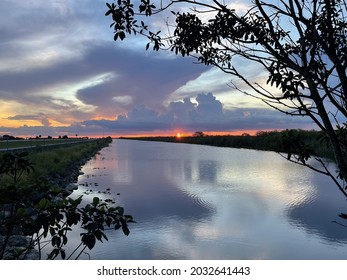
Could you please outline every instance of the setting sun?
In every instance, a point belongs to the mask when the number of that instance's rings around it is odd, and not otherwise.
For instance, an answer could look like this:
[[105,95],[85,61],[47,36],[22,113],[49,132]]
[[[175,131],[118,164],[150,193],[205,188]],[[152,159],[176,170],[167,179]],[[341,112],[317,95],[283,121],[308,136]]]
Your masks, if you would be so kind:
[[184,134],[178,133],[176,135],[177,138],[181,138],[183,135]]

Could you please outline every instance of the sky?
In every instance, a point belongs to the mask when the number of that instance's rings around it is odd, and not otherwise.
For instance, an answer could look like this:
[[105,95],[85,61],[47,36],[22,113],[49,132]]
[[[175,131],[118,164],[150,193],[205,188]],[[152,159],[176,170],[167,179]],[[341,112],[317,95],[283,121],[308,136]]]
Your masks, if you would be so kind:
[[[109,27],[111,18],[105,17],[106,1],[98,0],[0,0],[0,9],[2,13],[0,20],[0,135],[8,134],[20,137],[37,136],[99,136],[174,135],[179,132],[188,135],[196,131],[201,131],[211,134],[239,134],[245,132],[253,133],[262,130],[278,130],[290,128],[313,129],[313,124],[309,119],[290,117],[268,107],[256,99],[245,95],[229,86],[234,78],[215,68],[199,64],[192,58],[175,56],[169,51],[156,52],[144,49],[146,44],[140,37],[132,37],[120,43],[113,41],[113,31]],[[267,78],[261,68],[250,65],[241,65],[252,79],[264,84]],[[234,1],[238,8],[247,6],[248,0]],[[159,26],[164,23],[158,19],[152,25]]]

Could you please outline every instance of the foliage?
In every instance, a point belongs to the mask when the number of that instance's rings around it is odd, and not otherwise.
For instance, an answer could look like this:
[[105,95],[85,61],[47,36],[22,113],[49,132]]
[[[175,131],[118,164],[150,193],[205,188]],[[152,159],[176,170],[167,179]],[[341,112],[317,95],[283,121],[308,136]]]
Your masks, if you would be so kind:
[[[238,136],[236,135],[212,135],[204,134],[204,137],[196,137],[193,133],[193,137],[186,136],[179,139],[173,136],[171,137],[142,137],[126,138],[131,139],[150,141],[172,142],[214,146],[251,149],[259,150],[272,151],[292,157],[301,155],[304,159],[305,150],[308,149],[310,156],[314,156],[324,158],[328,160],[334,160],[333,152],[326,141],[322,139],[324,133],[316,131],[294,130],[286,130],[284,131],[259,131],[255,136],[247,135]],[[299,147],[302,147],[302,153],[296,154],[300,151]]]
[[[43,245],[51,244],[51,251],[46,258],[53,259],[59,257],[63,259],[78,258],[86,248],[92,249],[98,241],[108,240],[105,233],[106,229],[122,230],[126,236],[130,233],[128,223],[133,222],[132,216],[124,214],[124,210],[121,206],[114,207],[94,196],[92,203],[82,206],[82,195],[76,199],[65,197],[63,188],[53,187],[42,182],[31,185],[22,184],[21,179],[23,175],[33,172],[34,164],[28,158],[28,153],[9,154],[7,153],[2,156],[0,167],[0,176],[6,175],[11,178],[10,183],[0,186],[0,233],[3,237],[3,241],[0,245],[0,258],[25,259],[28,253],[34,248],[38,249],[40,259]],[[68,233],[78,226],[82,229],[80,243],[75,250],[67,255],[65,247],[68,242]],[[29,237],[27,245],[11,255],[8,254],[9,239],[14,235],[20,235]]]
[[203,137],[206,135],[201,131],[196,131],[195,133],[194,131],[193,137]]
[[[116,0],[111,4],[107,4],[106,16],[112,16],[112,27],[115,34],[114,40],[124,40],[128,34],[141,35],[147,39],[146,50],[152,44],[155,51],[166,49],[182,56],[193,56],[201,63],[217,67],[226,73],[238,78],[238,82],[231,82],[235,89],[259,99],[271,107],[291,116],[308,117],[320,128],[330,145],[339,170],[338,177],[347,181],[347,139],[346,135],[347,101],[347,25],[346,21],[347,5],[346,0],[281,0],[277,2],[254,0],[246,11],[238,10],[233,7],[233,2],[221,1],[173,0],[161,1],[141,0],[139,6],[135,8],[132,0]],[[173,17],[172,23],[167,22],[167,35],[162,35],[161,31],[152,31],[150,25],[144,22],[149,17],[171,10]],[[262,68],[267,75],[267,83],[249,79],[247,70],[243,72],[239,62],[245,63]],[[310,151],[298,144],[296,153],[309,153],[297,159],[288,154],[288,159],[312,168],[306,160]],[[343,194],[347,196],[346,188],[342,185],[338,185]],[[326,166],[322,163],[320,171],[327,172]],[[238,84],[242,81],[242,87]]]

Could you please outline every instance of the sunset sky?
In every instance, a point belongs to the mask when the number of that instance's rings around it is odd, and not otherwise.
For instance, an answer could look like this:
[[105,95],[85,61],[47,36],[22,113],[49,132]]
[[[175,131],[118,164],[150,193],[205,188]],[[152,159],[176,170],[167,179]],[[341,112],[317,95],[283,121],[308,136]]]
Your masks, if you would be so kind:
[[[194,59],[178,57],[169,52],[162,52],[145,51],[145,44],[140,37],[131,38],[120,44],[113,42],[113,32],[109,27],[111,19],[104,16],[107,9],[104,0],[0,0],[0,41],[0,135],[29,136],[40,135],[44,136],[73,135],[85,136],[162,135],[200,131],[215,133],[238,133],[244,131],[253,131],[292,128],[310,129],[315,127],[309,119],[289,117],[271,109],[255,99],[244,95],[230,87],[231,77],[217,69],[194,63]],[[249,65],[242,65],[250,77],[264,85],[267,78],[260,68]],[[234,3],[240,8],[245,7],[249,1],[244,0],[245,4],[240,1]],[[163,22],[157,21],[152,24],[159,26]]]

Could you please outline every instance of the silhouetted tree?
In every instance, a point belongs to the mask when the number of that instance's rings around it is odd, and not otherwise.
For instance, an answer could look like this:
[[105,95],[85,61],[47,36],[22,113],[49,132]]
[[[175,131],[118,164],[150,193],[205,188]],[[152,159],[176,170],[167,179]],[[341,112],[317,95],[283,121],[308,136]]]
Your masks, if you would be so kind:
[[206,135],[201,131],[196,131],[193,135],[193,137],[202,137]]
[[[200,63],[217,67],[226,73],[238,78],[249,88],[241,87],[237,82],[230,82],[233,87],[264,102],[269,106],[291,116],[302,116],[310,118],[324,133],[332,148],[339,171],[338,176],[330,172],[324,162],[317,158],[322,164],[321,169],[310,165],[307,160],[310,157],[299,155],[292,155],[289,160],[302,164],[331,177],[346,197],[346,188],[337,177],[347,180],[347,75],[346,71],[347,59],[347,26],[346,21],[347,5],[345,0],[288,0],[270,1],[253,0],[246,11],[238,11],[231,1],[214,1],[177,0],[157,1],[145,0],[137,1],[125,0],[116,0],[112,3],[107,3],[108,10],[105,16],[111,16],[114,33],[114,40],[124,40],[128,34],[138,34],[148,39],[146,49],[152,45],[155,51],[162,49],[170,50],[178,55],[195,57]],[[259,65],[268,76],[266,85],[250,78],[238,66],[240,61]],[[163,30],[153,30],[145,21],[148,17],[166,13],[170,8],[174,18],[173,22],[166,21],[167,34],[162,36]],[[135,2],[140,4],[134,9]]]

